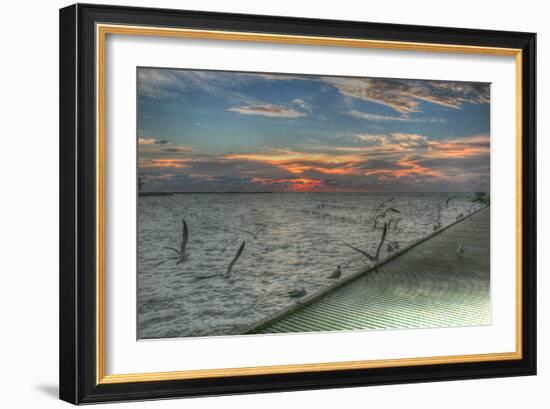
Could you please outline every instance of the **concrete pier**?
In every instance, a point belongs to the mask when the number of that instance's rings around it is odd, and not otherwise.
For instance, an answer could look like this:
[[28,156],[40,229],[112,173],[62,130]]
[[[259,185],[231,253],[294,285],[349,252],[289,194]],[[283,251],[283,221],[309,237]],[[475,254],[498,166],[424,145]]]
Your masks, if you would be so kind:
[[244,333],[282,333],[344,330],[418,328],[487,325],[491,324],[490,281],[490,208],[486,208],[419,241],[381,261],[378,266],[358,273],[260,322],[248,329]]

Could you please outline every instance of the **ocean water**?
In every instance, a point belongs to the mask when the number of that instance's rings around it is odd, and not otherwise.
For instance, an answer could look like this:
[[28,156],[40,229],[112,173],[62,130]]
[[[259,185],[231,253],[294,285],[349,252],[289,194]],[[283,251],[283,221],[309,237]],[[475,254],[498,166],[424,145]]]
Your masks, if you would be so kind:
[[[329,276],[340,264],[343,278],[369,266],[368,261],[345,243],[374,255],[380,240],[383,223],[393,218],[386,237],[402,247],[432,232],[439,214],[441,226],[445,226],[483,206],[472,202],[473,193],[400,193],[390,194],[356,193],[298,193],[196,194],[140,196],[138,206],[138,269],[137,273],[138,295],[138,339],[199,336],[234,335],[297,301],[288,295],[291,290],[306,289],[308,296],[334,283]],[[170,257],[175,254],[165,247],[179,247],[182,235],[182,219],[186,220],[189,230],[187,248],[188,260],[178,265]],[[245,245],[228,278],[222,277],[244,240]],[[390,211],[374,225],[374,217],[390,207],[400,212]],[[385,243],[381,250],[381,258],[389,253]]]

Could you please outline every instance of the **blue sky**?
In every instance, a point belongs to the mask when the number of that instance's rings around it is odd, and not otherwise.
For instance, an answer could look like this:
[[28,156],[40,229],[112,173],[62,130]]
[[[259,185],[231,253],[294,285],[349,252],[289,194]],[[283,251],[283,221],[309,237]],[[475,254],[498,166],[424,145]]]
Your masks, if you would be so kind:
[[146,191],[460,191],[489,190],[490,84],[454,82],[282,74],[240,73],[235,72],[138,68],[138,141],[139,171]]

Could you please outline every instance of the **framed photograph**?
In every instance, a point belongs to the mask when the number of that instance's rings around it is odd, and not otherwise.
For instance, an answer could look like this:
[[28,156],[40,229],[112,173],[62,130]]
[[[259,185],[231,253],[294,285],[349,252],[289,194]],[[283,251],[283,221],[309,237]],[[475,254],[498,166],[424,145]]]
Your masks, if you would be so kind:
[[92,5],[74,5],[60,10],[60,238],[60,398],[74,404],[112,401],[295,390],[536,374],[536,323],[535,34],[526,33]]

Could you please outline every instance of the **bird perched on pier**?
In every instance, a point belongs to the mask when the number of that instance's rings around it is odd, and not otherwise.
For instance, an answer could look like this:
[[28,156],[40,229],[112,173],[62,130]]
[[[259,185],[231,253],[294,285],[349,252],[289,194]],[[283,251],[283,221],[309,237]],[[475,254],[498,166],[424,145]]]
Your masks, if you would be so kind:
[[336,279],[340,278],[342,274],[340,265],[337,265],[337,267],[335,271],[327,278],[331,279]]
[[289,292],[288,295],[289,297],[297,299],[300,298],[304,297],[307,293],[307,291],[303,288],[299,288],[301,289],[296,289]]
[[457,252],[458,255],[462,255],[464,251],[462,244],[463,243],[459,243],[458,247],[456,252]]

